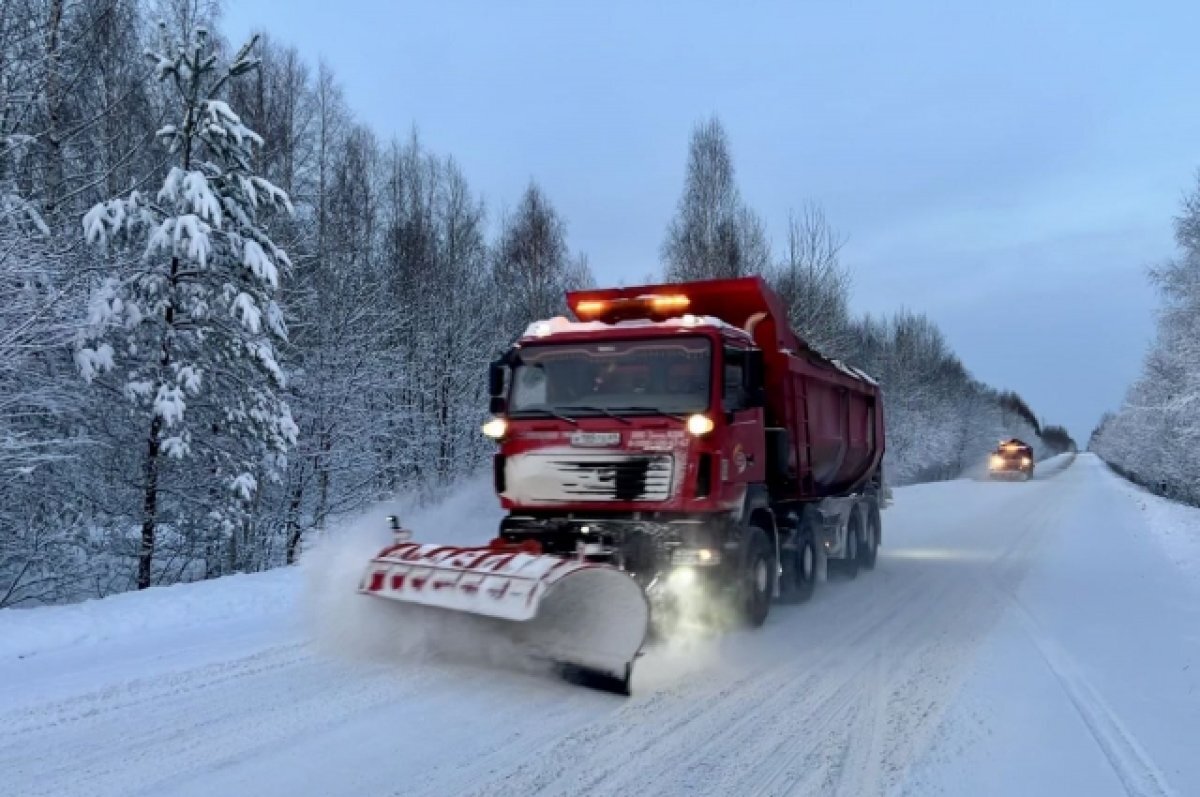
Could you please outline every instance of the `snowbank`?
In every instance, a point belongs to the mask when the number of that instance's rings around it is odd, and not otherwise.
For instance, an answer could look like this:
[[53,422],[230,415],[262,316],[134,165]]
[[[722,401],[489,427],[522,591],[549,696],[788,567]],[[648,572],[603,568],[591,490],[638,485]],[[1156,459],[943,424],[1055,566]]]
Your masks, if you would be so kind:
[[0,609],[0,660],[24,657],[38,652],[119,637],[135,638],[138,633],[204,625],[227,620],[292,611],[296,603],[301,583],[295,571],[285,569],[250,575],[233,575],[209,581],[152,588],[141,592],[124,593],[71,605],[21,609]]
[[1146,524],[1171,561],[1184,572],[1200,578],[1200,509],[1155,495],[1148,490],[1110,471],[1110,476],[1140,509],[1144,513]]
[[1035,474],[1037,478],[1048,478],[1065,470],[1073,464],[1077,456],[1076,452],[1063,452],[1065,453],[1056,454],[1039,461],[1036,466]]
[[36,653],[115,638],[133,638],[139,634],[270,615],[295,615],[312,607],[314,589],[320,605],[335,612],[358,597],[354,590],[367,559],[390,540],[386,516],[396,514],[423,539],[460,544],[484,543],[494,535],[500,513],[488,479],[476,478],[449,492],[447,499],[422,508],[411,498],[380,503],[364,513],[335,522],[301,559],[306,579],[297,568],[283,568],[262,573],[234,575],[208,581],[152,588],[63,606],[0,609],[0,660],[22,658]]

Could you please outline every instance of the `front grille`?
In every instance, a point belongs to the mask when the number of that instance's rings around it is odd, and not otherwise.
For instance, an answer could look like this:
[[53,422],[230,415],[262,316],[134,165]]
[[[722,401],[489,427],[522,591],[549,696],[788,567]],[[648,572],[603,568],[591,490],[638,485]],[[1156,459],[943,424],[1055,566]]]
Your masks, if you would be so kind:
[[510,474],[509,484],[530,499],[537,501],[662,501],[670,498],[673,472],[673,457],[669,455],[631,455],[600,453],[570,453],[566,454],[529,454],[520,458],[526,461],[520,464],[521,478],[531,477],[524,489],[516,483],[517,474]]

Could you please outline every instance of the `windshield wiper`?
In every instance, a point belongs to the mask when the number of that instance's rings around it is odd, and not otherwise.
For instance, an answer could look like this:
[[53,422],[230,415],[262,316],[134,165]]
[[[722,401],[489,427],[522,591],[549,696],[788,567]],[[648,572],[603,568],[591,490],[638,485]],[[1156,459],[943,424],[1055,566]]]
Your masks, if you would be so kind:
[[545,408],[525,408],[510,413],[508,417],[520,417],[527,414],[538,414],[568,422],[574,425],[578,425],[578,421],[573,418]]
[[686,420],[685,416],[680,414],[670,412],[656,407],[646,406],[623,406],[611,408],[615,410],[627,412],[641,412],[658,414],[667,417],[682,421]]
[[632,425],[632,421],[618,415],[606,408],[589,405],[560,405],[558,408],[562,410],[577,411],[587,411],[601,413],[616,420],[618,420],[627,425]]

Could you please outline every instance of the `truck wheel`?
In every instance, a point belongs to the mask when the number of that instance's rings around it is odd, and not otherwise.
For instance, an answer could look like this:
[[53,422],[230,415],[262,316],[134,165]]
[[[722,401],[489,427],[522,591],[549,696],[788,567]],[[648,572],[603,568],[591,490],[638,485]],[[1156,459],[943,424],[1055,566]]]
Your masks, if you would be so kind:
[[797,550],[788,552],[782,574],[781,595],[781,603],[796,604],[805,602],[811,598],[815,589],[817,577],[817,551],[815,542],[811,534],[804,534]]
[[745,556],[740,586],[736,600],[739,618],[743,623],[751,627],[759,627],[764,623],[769,613],[773,590],[774,564],[767,534],[758,526],[752,525],[747,528]]
[[863,541],[859,548],[859,564],[862,569],[871,570],[875,567],[879,542],[880,542],[881,520],[879,509],[873,502],[867,502],[860,505],[862,518],[864,522],[863,529]]
[[860,513],[852,510],[847,521],[846,539],[842,557],[837,559],[830,559],[829,564],[834,566],[834,571],[849,579],[853,579],[857,577],[859,569],[860,557],[859,550],[861,546],[861,528]]

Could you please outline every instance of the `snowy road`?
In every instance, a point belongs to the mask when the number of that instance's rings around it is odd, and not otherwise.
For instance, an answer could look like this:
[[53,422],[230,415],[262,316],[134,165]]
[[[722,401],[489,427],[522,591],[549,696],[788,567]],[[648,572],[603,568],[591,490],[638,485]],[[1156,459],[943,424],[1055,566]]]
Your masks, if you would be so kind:
[[308,637],[298,574],[276,573],[126,596],[77,608],[0,613],[0,786],[7,795],[214,795],[839,794],[1200,795],[1200,512],[1166,504],[1114,478],[1096,459],[1085,454],[1058,472],[1049,466],[1030,484],[997,484],[971,480],[904,488],[884,517],[884,545],[877,570],[850,582],[832,580],[804,607],[776,607],[765,628],[655,651],[639,663],[631,700],[592,692],[537,675],[456,663],[330,657]]

